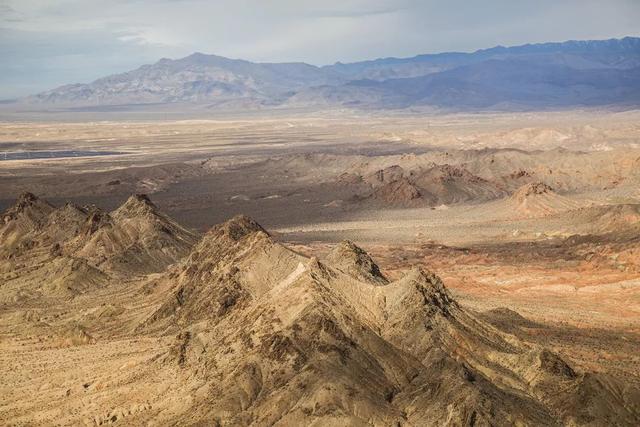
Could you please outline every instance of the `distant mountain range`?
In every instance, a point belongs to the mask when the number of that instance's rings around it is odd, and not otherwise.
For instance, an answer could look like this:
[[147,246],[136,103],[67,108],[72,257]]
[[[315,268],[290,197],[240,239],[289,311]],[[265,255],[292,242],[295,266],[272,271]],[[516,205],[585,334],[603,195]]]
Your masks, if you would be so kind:
[[341,63],[319,67],[303,63],[258,63],[197,53],[178,60],[164,59],[129,72],[105,77],[88,84],[71,84],[22,99],[20,103],[35,104],[45,107],[79,107],[151,104],[189,103],[211,108],[319,107],[388,108],[429,107],[457,110],[507,110],[619,105],[634,106],[640,104],[640,38],[627,37],[601,41],[574,41],[491,48],[470,53],[448,53],[421,55],[410,58],[389,58],[345,64]]

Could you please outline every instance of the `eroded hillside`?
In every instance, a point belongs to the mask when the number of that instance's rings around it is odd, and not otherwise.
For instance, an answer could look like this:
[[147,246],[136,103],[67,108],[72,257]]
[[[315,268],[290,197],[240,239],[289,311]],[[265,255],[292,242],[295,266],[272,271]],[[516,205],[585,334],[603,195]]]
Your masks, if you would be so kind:
[[[640,390],[637,377],[626,378],[600,369],[591,369],[499,321],[503,312],[480,314],[460,303],[438,276],[420,265],[394,272],[390,280],[367,252],[351,242],[342,242],[324,256],[307,256],[278,242],[254,220],[241,215],[213,227],[199,238],[159,211],[146,196],[135,196],[109,214],[92,207],[54,206],[30,194],[23,194],[3,216],[0,332],[3,337],[2,422],[21,424],[45,423],[62,425],[120,423],[125,425],[185,423],[223,425],[605,425],[633,425],[640,421]],[[530,190],[540,195],[551,190],[537,185]]]

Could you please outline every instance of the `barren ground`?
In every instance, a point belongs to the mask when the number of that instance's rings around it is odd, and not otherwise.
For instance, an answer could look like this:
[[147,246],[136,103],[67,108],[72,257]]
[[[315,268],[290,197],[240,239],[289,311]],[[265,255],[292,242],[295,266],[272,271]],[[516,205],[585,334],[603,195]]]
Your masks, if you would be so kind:
[[[348,238],[366,249],[389,279],[398,279],[412,266],[421,265],[438,274],[463,306],[505,331],[554,350],[580,369],[610,374],[639,385],[640,381],[640,112],[572,112],[435,116],[389,116],[330,113],[325,115],[188,121],[108,122],[0,122],[0,211],[9,208],[21,192],[30,191],[58,206],[67,201],[113,210],[134,193],[148,193],[157,207],[197,235],[237,214],[249,215],[297,253],[323,258],[340,241]],[[170,340],[132,337],[110,320],[109,309],[130,309],[133,323],[149,314],[154,303],[135,300],[126,280],[88,295],[42,302],[3,299],[0,311],[0,423],[20,425],[109,421],[126,419],[137,414],[177,414],[191,403],[180,400],[170,405],[160,397],[171,391],[171,379],[161,378],[131,391],[131,375],[168,375],[145,367],[172,344]],[[3,160],[3,152],[116,151],[122,154],[91,157]],[[515,329],[513,319],[493,309],[504,307],[517,312],[532,323]],[[82,334],[64,329],[81,320],[91,329],[92,342],[83,342]],[[2,272],[0,290],[8,293],[10,272]],[[153,281],[154,273],[134,279]]]

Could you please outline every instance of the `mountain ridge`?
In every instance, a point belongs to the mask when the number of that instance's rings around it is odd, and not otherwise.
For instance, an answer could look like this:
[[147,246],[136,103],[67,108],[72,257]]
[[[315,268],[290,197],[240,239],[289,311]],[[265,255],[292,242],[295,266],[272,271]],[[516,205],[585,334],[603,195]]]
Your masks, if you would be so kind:
[[[0,268],[21,264],[20,273],[1,286],[0,302],[10,307],[17,299],[58,303],[65,307],[75,297],[84,305],[80,322],[59,315],[44,317],[48,334],[73,351],[88,345],[98,350],[128,342],[158,342],[140,358],[126,363],[108,364],[106,377],[90,372],[80,379],[47,386],[68,398],[54,401],[65,409],[57,418],[59,424],[75,424],[83,416],[100,425],[125,419],[124,424],[291,425],[411,426],[426,425],[636,425],[638,420],[640,392],[633,382],[575,365],[551,348],[519,337],[494,326],[456,300],[441,278],[420,263],[409,266],[397,280],[387,280],[369,253],[348,240],[341,243],[323,260],[301,254],[273,238],[249,216],[239,215],[212,227],[200,238],[190,235],[187,245],[171,238],[175,250],[169,261],[144,243],[157,237],[156,220],[176,229],[172,236],[188,232],[158,210],[146,195],[133,195],[112,213],[67,204],[57,209],[27,192],[8,210],[1,230],[22,230],[23,252],[0,258]],[[113,269],[72,252],[50,256],[50,249],[67,227],[64,218],[81,225],[95,215],[99,224],[91,235],[70,231],[84,248],[101,232],[118,238],[117,228],[130,232],[129,222],[139,224],[123,248],[143,248],[128,257],[153,252],[163,261],[159,269],[153,258],[139,257],[153,274],[138,275],[138,266],[125,262],[122,276],[112,276]],[[123,410],[109,403],[108,390],[127,400],[147,389],[145,410]],[[40,228],[30,231],[10,224],[28,222],[35,217]],[[0,239],[0,254],[13,251],[13,246]],[[91,406],[86,405],[86,394],[98,392]],[[28,319],[41,316],[31,311],[21,315]],[[110,303],[91,302],[101,295]],[[547,191],[545,186],[535,186],[535,193]]]
[[21,99],[19,103],[55,107],[68,107],[190,103],[213,109],[247,108],[344,106],[378,109],[430,106],[449,109],[534,108],[640,104],[640,78],[636,77],[640,68],[640,38],[626,37],[618,39],[540,43],[508,47],[498,46],[469,53],[453,52],[419,55],[407,58],[381,58],[365,61],[318,66],[300,62],[253,62],[197,52],[176,60],[164,58],[127,72],[103,77],[90,83],[69,84]]

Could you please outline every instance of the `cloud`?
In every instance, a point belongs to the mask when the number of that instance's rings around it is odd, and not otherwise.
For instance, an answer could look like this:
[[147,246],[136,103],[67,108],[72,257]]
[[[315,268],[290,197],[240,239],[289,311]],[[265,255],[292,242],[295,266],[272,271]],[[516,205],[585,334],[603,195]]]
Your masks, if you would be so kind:
[[9,5],[9,4],[4,1],[0,1],[0,23],[6,22],[11,23],[23,22],[23,19],[18,12]]
[[323,2],[314,7],[310,7],[304,10],[302,15],[307,17],[324,18],[360,18],[375,15],[383,15],[396,13],[407,9],[410,5],[405,1],[364,1],[352,0],[337,3],[331,2]]
[[320,65],[339,61],[346,62],[379,57],[404,56],[443,51],[470,51],[499,44],[505,45],[558,40],[618,37],[637,34],[640,20],[640,2],[633,0],[541,0],[534,2],[519,0],[450,1],[421,0],[233,0],[74,0],[0,0],[0,94],[0,98],[35,92],[62,83],[91,80],[110,73],[128,70],[163,57],[181,57],[197,51],[257,61],[303,61]]
[[63,32],[29,31],[0,28],[0,56],[6,60],[0,61],[0,99],[11,98],[46,90],[66,83],[87,82],[103,76],[135,68],[145,63],[154,62],[160,57],[173,53],[169,47],[158,45],[150,46],[108,31],[100,30],[86,30]]

